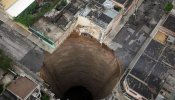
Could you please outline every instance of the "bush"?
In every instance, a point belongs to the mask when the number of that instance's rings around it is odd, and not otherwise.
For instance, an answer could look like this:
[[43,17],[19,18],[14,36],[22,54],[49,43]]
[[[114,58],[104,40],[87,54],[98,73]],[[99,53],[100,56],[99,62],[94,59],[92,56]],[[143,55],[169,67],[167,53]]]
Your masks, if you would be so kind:
[[0,52],[0,68],[4,69],[2,70],[7,70],[11,68],[12,64],[12,60],[6,55],[4,53],[1,49]]
[[18,16],[14,18],[14,20],[28,27],[29,26],[33,24],[36,16],[32,14],[34,13],[33,12],[37,6],[36,2],[33,3],[25,10],[19,15]]
[[50,100],[50,97],[46,94],[42,92],[41,93],[41,100]]
[[171,3],[166,3],[164,9],[166,10],[164,11],[170,12],[173,8],[173,4]]

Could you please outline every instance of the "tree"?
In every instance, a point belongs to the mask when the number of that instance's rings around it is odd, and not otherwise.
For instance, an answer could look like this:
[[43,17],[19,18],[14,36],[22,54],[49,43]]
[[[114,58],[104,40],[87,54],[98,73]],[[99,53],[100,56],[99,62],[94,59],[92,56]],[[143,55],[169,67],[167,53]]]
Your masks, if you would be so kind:
[[0,48],[0,68],[4,69],[2,70],[7,70],[11,68],[12,64],[12,59],[11,59],[6,55],[4,53]]
[[66,6],[67,4],[67,0],[62,0],[61,3],[62,6]]
[[166,12],[170,12],[173,8],[173,4],[171,3],[166,3],[164,7],[164,9]]

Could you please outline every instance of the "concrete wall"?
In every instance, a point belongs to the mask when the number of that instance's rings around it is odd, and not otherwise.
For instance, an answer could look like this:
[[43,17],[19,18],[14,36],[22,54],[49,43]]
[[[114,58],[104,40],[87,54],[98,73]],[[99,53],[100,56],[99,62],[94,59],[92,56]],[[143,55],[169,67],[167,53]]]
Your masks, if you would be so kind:
[[82,32],[84,28],[84,33],[88,33],[92,36],[98,40],[101,38],[101,33],[104,32],[104,29],[103,29],[95,24],[90,20],[84,17],[79,15],[78,18],[76,25],[77,27],[79,25],[83,27],[81,28],[80,29],[81,33]]

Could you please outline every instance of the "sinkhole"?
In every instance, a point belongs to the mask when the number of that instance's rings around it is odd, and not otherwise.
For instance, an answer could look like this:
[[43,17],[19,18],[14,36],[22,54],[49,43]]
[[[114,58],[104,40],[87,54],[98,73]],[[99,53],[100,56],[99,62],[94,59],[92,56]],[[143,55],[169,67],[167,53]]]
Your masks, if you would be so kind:
[[120,65],[112,50],[96,41],[96,40],[89,36],[80,36],[76,34],[72,34],[53,54],[46,54],[43,66],[41,70],[41,76],[50,87],[52,92],[55,93],[56,97],[61,99],[62,100],[96,100],[104,98],[110,94],[118,81],[120,77],[122,70]]

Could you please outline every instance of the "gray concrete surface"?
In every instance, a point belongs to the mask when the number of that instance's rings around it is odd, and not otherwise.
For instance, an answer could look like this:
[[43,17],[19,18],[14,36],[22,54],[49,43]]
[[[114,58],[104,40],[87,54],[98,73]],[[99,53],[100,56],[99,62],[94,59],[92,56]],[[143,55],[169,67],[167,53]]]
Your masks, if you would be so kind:
[[20,61],[20,63],[25,65],[27,67],[32,71],[35,72],[39,72],[41,67],[43,66],[44,57],[44,53],[39,47],[35,47],[35,48],[29,51]]
[[[113,42],[118,43],[123,48],[120,48],[116,49],[116,55],[122,62],[125,67],[126,68],[127,68],[136,55],[149,37],[154,37],[152,36],[156,34],[153,34],[152,31],[158,23],[161,18],[165,12],[162,10],[164,6],[164,3],[161,2],[166,2],[168,1],[153,0],[155,1],[145,0],[137,10],[137,12],[130,17],[129,20],[119,32],[115,37],[113,40]],[[139,53],[139,55],[141,54],[143,53]],[[156,31],[155,29],[154,33]],[[170,1],[172,0],[168,0]],[[149,42],[148,43],[149,45]],[[123,54],[125,55],[122,55]]]
[[1,49],[15,61],[17,61],[21,63],[27,67],[30,70],[34,72],[38,72],[40,68],[42,65],[44,57],[43,58],[43,53],[44,53],[40,48],[36,47],[37,46],[28,40],[28,39],[17,32],[15,30],[11,29],[11,27],[5,24],[1,21],[0,22],[0,49]]
[[2,49],[15,59],[19,61],[20,60],[32,49],[34,48],[34,45],[26,40],[26,38],[25,38],[15,31],[13,31],[10,27],[5,24],[1,24],[0,29],[0,48]]

